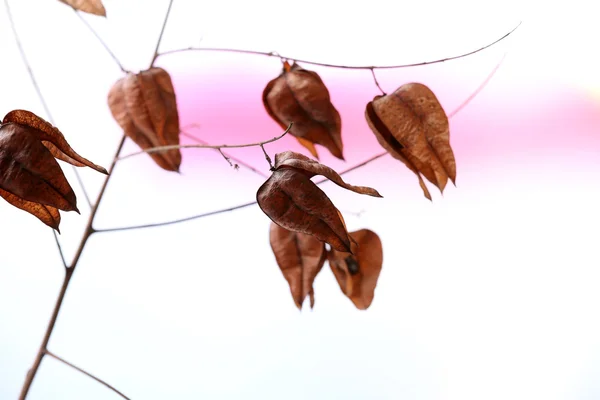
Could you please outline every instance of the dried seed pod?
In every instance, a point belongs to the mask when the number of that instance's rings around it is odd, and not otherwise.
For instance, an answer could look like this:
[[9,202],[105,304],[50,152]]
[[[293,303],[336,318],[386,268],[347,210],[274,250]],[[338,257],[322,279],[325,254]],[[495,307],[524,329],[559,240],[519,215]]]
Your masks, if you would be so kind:
[[329,91],[317,73],[302,68],[294,62],[291,66],[286,61],[281,75],[269,82],[263,92],[263,103],[266,110],[273,120],[285,130],[291,122],[295,123],[289,133],[296,137],[300,144],[307,148],[314,157],[318,159],[318,155],[314,145],[318,144],[324,146],[336,157],[343,160],[343,146],[341,136],[341,116],[331,102]]
[[419,83],[409,83],[400,87],[392,94],[375,96],[373,100],[367,104],[365,114],[367,122],[381,146],[395,158],[401,161],[418,176],[419,183],[426,197],[431,200],[431,196],[420,174],[422,174],[443,192],[449,177],[455,184],[456,172],[456,166],[454,156],[449,141],[449,126],[448,119],[442,107],[434,94],[427,86]]
[[381,241],[377,234],[368,229],[363,229],[349,233],[354,240],[352,246],[354,254],[346,252],[342,252],[332,249],[327,255],[330,266],[342,291],[353,303],[359,310],[366,310],[371,304],[374,297],[374,293],[379,275],[382,268],[383,258],[383,254]]
[[376,190],[369,187],[354,186],[345,183],[339,175],[332,169],[298,153],[287,151],[276,155],[272,174],[257,192],[257,203],[262,210],[272,221],[289,230],[315,236],[320,240],[330,244],[333,248],[343,251],[350,251],[351,241],[340,213],[327,196],[310,178],[315,175],[323,175],[340,186],[360,194],[365,194],[377,197],[382,197]]
[[277,262],[283,274],[289,285],[293,299],[298,309],[301,309],[303,302],[307,295],[310,297],[310,307],[313,308],[314,304],[314,298],[313,283],[317,275],[322,268],[326,258],[325,244],[313,236],[288,230],[272,222],[270,228],[270,243]]
[[[154,67],[136,74],[129,74],[125,77],[118,80],[109,91],[108,104],[112,114],[127,136],[143,149],[169,145],[179,145],[180,126],[175,93],[170,75],[162,68]],[[181,153],[179,148],[166,151],[147,153],[162,169],[178,172],[181,162]]]
[[103,5],[101,0],[58,0],[72,7],[73,9],[87,13],[100,16],[106,17],[106,11]]
[[60,210],[78,212],[76,196],[55,158],[79,167],[87,166],[107,175],[109,173],[105,169],[80,156],[69,145],[60,131],[49,123],[31,112],[23,110],[13,110],[5,116],[0,127],[0,196],[12,205],[35,216],[47,225],[58,231],[60,222]]

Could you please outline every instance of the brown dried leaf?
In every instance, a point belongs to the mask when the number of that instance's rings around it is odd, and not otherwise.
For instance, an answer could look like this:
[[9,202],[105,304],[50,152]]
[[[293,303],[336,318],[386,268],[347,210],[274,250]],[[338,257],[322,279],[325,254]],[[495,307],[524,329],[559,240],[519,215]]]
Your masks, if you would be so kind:
[[355,241],[352,246],[354,253],[342,252],[332,249],[327,255],[330,266],[342,291],[353,303],[359,310],[366,310],[371,304],[374,297],[374,293],[379,275],[382,268],[383,258],[383,254],[381,241],[377,234],[368,229],[362,229],[355,232],[351,232],[350,235]]
[[295,63],[291,66],[286,62],[280,76],[270,81],[263,91],[263,104],[268,114],[285,130],[291,122],[295,123],[289,132],[318,159],[318,154],[313,144],[318,144],[324,146],[336,157],[343,160],[343,145],[341,137],[341,116],[331,102],[329,91],[317,73],[303,69]]
[[78,212],[76,196],[64,175],[55,157],[77,166],[88,166],[102,173],[108,173],[105,169],[80,156],[68,144],[60,131],[41,118],[30,112],[23,110],[15,110],[8,113],[0,126],[0,196],[14,206],[30,213],[49,226],[57,230],[60,222],[59,210]]
[[283,274],[289,285],[293,299],[298,309],[301,309],[307,294],[310,298],[310,307],[314,308],[314,298],[313,283],[317,275],[322,268],[326,258],[325,244],[313,236],[287,230],[272,222],[270,228],[270,243],[277,262]]
[[344,188],[363,194],[380,197],[376,190],[367,187],[353,186],[345,183],[337,173],[329,168],[300,154],[291,152],[276,154],[273,173],[257,191],[257,203],[264,213],[274,222],[280,226],[289,230],[306,234],[313,235],[318,239],[329,244],[334,248],[341,251],[351,251],[351,241],[340,213],[327,196],[310,178],[316,174],[322,174]]
[[101,0],[58,0],[66,4],[77,10],[91,14],[106,17],[106,11],[103,5]]
[[[128,136],[142,149],[170,145],[179,145],[179,139],[180,129],[176,98],[170,75],[162,68],[154,67],[136,74],[129,74],[115,83],[109,92],[108,99],[108,104],[114,118]],[[181,153],[179,149],[166,150],[168,151],[147,153],[162,169],[178,172],[181,162]]]
[[449,177],[454,184],[456,176],[456,168],[454,156],[449,141],[449,126],[448,119],[441,105],[431,90],[425,85],[418,83],[409,83],[398,88],[394,93],[383,96],[379,95],[366,105],[365,116],[369,126],[374,133],[379,143],[395,158],[401,161],[418,176],[420,185],[426,197],[431,200],[431,196],[420,175],[422,174],[443,192]]

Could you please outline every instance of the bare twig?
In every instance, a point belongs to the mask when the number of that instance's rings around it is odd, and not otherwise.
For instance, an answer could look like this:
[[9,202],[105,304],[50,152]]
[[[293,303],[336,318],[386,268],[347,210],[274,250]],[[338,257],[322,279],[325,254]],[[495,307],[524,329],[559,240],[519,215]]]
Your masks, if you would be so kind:
[[124,399],[129,400],[131,399],[125,395],[114,387],[103,380],[97,377],[77,366],[69,362],[46,349],[45,354],[70,367],[80,372],[94,380],[103,385],[117,394]]
[[[220,149],[214,149],[217,151],[224,157],[226,161],[235,168],[236,165],[240,165],[251,171],[264,178],[268,178],[268,175],[262,172],[240,159],[232,156],[229,154],[223,151],[219,148]],[[189,138],[195,141],[200,144],[209,145],[207,142],[185,131],[181,130],[181,135]],[[231,163],[232,159],[235,162],[235,166]]]
[[264,52],[248,50],[223,48],[195,47],[182,48],[163,52],[157,55],[157,57],[172,54],[193,51],[206,51],[221,52],[236,53],[276,57],[282,60],[288,60],[306,64],[333,68],[350,69],[395,69],[429,65],[463,58],[475,54],[492,46],[501,41],[510,35],[523,23],[521,21],[517,26],[497,40],[487,45],[472,51],[459,55],[430,61],[390,66],[349,66],[324,63],[298,59],[291,57],[279,55],[277,52]]
[[123,73],[128,73],[129,71],[125,69],[119,60],[116,56],[104,41],[88,22],[81,14],[81,13],[74,8],[73,9],[77,16],[82,22],[91,32],[101,44],[110,56],[111,56],[113,60],[121,70]]
[[92,226],[94,219],[103,196],[116,164],[118,156],[127,137],[123,136],[117,149],[112,163],[108,170],[108,174],[105,178],[99,193],[91,211],[82,237],[71,265],[65,269],[65,275],[62,286],[56,301],[52,314],[42,341],[32,367],[29,371],[27,375],[18,400],[25,400],[45,354],[46,354],[49,341],[58,317],[68,286],[79,261],[81,255],[90,236],[95,232]]
[[493,77],[499,68],[502,64],[507,54],[505,52],[500,60],[491,72],[487,77],[470,96],[466,99],[455,109],[448,115],[448,118],[451,118],[459,112],[475,98],[487,85]]
[[60,241],[59,241],[57,232],[53,229],[52,231],[60,258],[64,268],[68,268],[68,266],[66,262]]
[[[91,209],[92,207],[91,199],[86,191],[83,191],[84,197],[89,208]],[[80,186],[83,187],[83,182],[81,176],[78,174],[76,174],[76,178]]]
[[260,146],[264,150],[263,145],[274,142],[284,137],[289,131],[294,123],[290,123],[287,129],[280,135],[271,139],[255,143],[232,145],[209,145],[201,144],[179,145],[171,145],[161,146],[144,149],[140,151],[123,156],[118,159],[119,161],[145,153],[150,153],[161,152],[176,149],[196,148],[207,149],[239,148],[254,147]]
[[[164,226],[186,222],[198,219],[244,208],[257,204],[257,202],[253,201],[236,206],[195,215],[183,218],[162,222],[113,228],[97,229],[96,232],[108,232],[123,231],[156,227]],[[462,110],[468,103],[473,100],[478,93],[487,85],[498,69],[504,58],[498,63],[491,73],[486,79],[475,91],[475,92],[466,99],[453,111],[449,114],[449,118],[456,115],[458,111]],[[344,175],[363,167],[378,159],[390,154],[386,152],[382,152],[371,157],[366,160],[339,173],[340,176]],[[318,185],[331,181],[327,179],[323,179],[314,183]]]
[[171,9],[173,2],[173,0],[169,0],[169,4],[166,12],[165,17],[156,45],[154,54],[150,64],[150,69],[154,64],[159,55],[159,53],[158,53],[160,45],[162,41],[163,36],[169,17]]
[[188,217],[173,220],[164,222],[152,223],[147,224],[112,228],[100,229],[96,229],[95,232],[100,233],[110,232],[131,230],[158,227],[176,224],[193,220],[201,218],[219,214],[244,208],[257,204],[255,200],[247,203],[227,208],[200,214]]
[[275,170],[274,169],[271,158],[270,157],[266,151],[264,147],[264,143],[261,143],[260,146],[264,154],[266,160],[269,165],[271,171]]
[[370,70],[375,84],[377,87],[381,92],[384,97],[386,94],[384,90],[381,87],[378,81],[376,76],[375,71],[372,67]]

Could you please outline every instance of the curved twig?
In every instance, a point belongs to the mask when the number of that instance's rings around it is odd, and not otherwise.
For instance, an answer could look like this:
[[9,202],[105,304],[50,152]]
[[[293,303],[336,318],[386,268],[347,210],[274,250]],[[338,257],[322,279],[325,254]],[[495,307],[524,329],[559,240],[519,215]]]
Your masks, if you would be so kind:
[[77,366],[69,362],[46,349],[45,354],[80,372],[106,387],[126,400],[130,400],[130,398],[125,395],[114,387],[109,384],[105,381],[97,377]]
[[125,69],[119,60],[113,52],[99,35],[82,15],[79,11],[74,8],[73,9],[77,16],[96,38],[101,44],[106,51],[121,70],[124,73],[128,73],[129,71]]
[[260,147],[264,150],[263,145],[274,142],[284,137],[290,130],[294,123],[290,123],[288,127],[281,135],[268,140],[263,141],[255,143],[234,145],[211,145],[201,144],[179,145],[171,145],[161,146],[144,149],[140,151],[123,156],[118,158],[118,162],[119,161],[142,154],[146,153],[150,153],[161,152],[176,149],[198,148],[203,149],[212,149],[235,148]]
[[157,55],[156,58],[171,54],[193,51],[206,51],[221,52],[236,53],[274,57],[284,60],[294,61],[300,63],[326,67],[332,68],[349,69],[366,69],[370,70],[379,69],[396,69],[414,67],[445,62],[462,58],[478,53],[500,42],[511,34],[522,24],[521,20],[512,30],[493,42],[487,45],[472,51],[463,54],[430,61],[390,66],[349,66],[325,63],[303,60],[291,57],[281,55],[276,52],[264,52],[249,50],[222,48],[196,47],[191,47],[172,50],[163,52]]
[[[237,169],[236,166],[242,166],[260,176],[266,179],[268,175],[260,171],[254,167],[244,161],[229,154],[223,151],[219,148],[220,149],[214,149],[219,152],[228,163],[232,166]],[[191,139],[195,141],[200,144],[206,145],[210,145],[209,143],[181,129],[181,135]],[[232,165],[232,161],[236,163]]]

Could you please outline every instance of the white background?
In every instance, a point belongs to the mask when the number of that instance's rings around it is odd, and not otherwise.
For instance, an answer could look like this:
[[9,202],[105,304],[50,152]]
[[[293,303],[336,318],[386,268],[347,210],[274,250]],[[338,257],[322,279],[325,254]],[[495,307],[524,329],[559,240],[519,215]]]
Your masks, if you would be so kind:
[[[268,219],[255,207],[168,227],[93,236],[78,266],[49,346],[52,351],[104,379],[135,399],[528,399],[592,399],[600,397],[600,257],[597,253],[600,192],[597,187],[600,170],[596,93],[600,93],[599,63],[596,52],[598,31],[591,2],[371,2],[175,1],[162,49],[195,45],[272,50],[299,58],[346,64],[393,64],[424,61],[470,51],[495,40],[522,20],[524,24],[505,42],[471,58],[430,67],[386,72],[380,75],[384,88],[421,76],[441,81],[440,98],[447,110],[453,109],[476,88],[507,50],[507,58],[489,86],[452,121],[453,141],[458,162],[458,188],[449,187],[442,197],[435,193],[433,204],[424,199],[414,177],[401,164],[386,158],[347,176],[349,183],[374,186],[386,197],[382,200],[346,193],[330,184],[322,186],[341,210],[366,212],[359,217],[345,215],[349,230],[369,227],[382,237],[385,261],[374,303],[367,312],[356,311],[340,291],[327,266],[315,282],[316,306],[298,313],[268,245]],[[70,9],[56,1],[12,1],[11,8],[25,49],[58,126],[78,153],[107,166],[121,133],[106,107],[106,91],[121,73]],[[15,399],[35,355],[64,273],[49,229],[29,215],[0,202],[0,399]],[[262,178],[247,171],[232,171],[219,155],[207,150],[200,159],[189,151],[180,178],[161,171],[144,157],[128,160],[118,167],[98,216],[98,227],[161,221],[252,201]],[[168,2],[105,0],[109,20],[85,16],[127,67],[135,71],[148,67]],[[45,116],[17,51],[4,8],[0,10],[0,115],[21,107]],[[29,399],[111,399],[117,396],[83,375],[51,359],[44,360]],[[195,53],[159,62],[179,72],[179,90],[200,64],[228,98],[254,76],[244,66],[265,61],[239,55],[220,65],[210,53]],[[64,169],[78,195],[82,215],[63,213],[61,242],[70,259],[87,218],[85,201],[68,165]],[[330,76],[345,73],[331,93],[350,84],[373,95],[369,74],[319,69]],[[95,194],[103,177],[92,171],[81,170],[88,187]],[[210,105],[237,120],[229,102],[215,98]],[[266,172],[259,149],[231,154],[247,155]],[[183,124],[195,122],[191,106],[184,102]],[[350,149],[349,165],[369,156]],[[357,120],[363,104],[348,105],[339,112],[357,111]],[[268,147],[273,152],[290,147],[290,141]],[[276,74],[277,62],[274,69],[264,73],[258,85]],[[230,137],[225,134],[205,137],[219,143]],[[273,136],[259,131],[251,141]],[[136,150],[129,142],[125,152]]]

